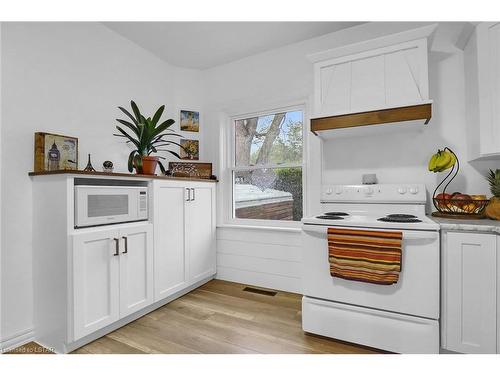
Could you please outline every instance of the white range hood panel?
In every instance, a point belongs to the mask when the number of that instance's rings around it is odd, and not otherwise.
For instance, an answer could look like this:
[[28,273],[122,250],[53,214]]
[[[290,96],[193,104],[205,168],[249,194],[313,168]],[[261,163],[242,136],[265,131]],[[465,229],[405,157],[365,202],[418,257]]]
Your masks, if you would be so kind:
[[341,113],[355,113],[378,109],[392,108],[405,105],[409,103],[417,104],[428,100],[427,45],[426,38],[415,41],[335,59],[316,64],[316,96],[314,117],[326,117]]
[[[413,39],[404,40],[404,33],[377,39],[372,43],[366,42],[362,45],[368,49],[360,51],[359,47],[353,48],[341,47],[341,51],[333,50],[314,55],[315,94],[314,107],[312,119],[325,118],[371,111],[382,111],[387,109],[432,103],[429,97],[428,76],[428,38],[434,31],[435,27],[427,27],[415,32],[408,32],[406,36]],[[350,50],[356,50],[356,53],[345,55],[338,54]],[[370,49],[370,46],[383,44],[383,47]],[[336,56],[318,61],[321,56]],[[391,39],[398,42],[391,45]],[[394,129],[394,121],[390,126]],[[382,124],[377,124],[378,129]]]

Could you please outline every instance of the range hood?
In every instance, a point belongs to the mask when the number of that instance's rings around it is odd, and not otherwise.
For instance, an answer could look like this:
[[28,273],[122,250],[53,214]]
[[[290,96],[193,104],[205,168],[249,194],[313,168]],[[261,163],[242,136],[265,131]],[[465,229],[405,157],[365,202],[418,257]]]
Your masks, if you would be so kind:
[[313,115],[311,117],[311,132],[325,139],[333,138],[344,135],[357,135],[366,134],[365,129],[369,128],[371,133],[376,132],[384,128],[393,132],[402,129],[414,129],[416,125],[427,125],[432,117],[432,101],[429,97],[428,82],[428,40],[438,25],[431,25],[323,52],[308,57],[314,64],[315,86]]

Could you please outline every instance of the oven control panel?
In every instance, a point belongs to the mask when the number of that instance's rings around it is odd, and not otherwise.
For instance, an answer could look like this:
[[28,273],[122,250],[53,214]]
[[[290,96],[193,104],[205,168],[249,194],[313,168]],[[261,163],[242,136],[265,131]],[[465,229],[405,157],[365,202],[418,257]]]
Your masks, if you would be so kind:
[[375,184],[371,185],[324,185],[322,188],[321,198],[322,202],[367,202],[372,201],[376,202],[401,203],[425,203],[427,198],[426,195],[426,189],[424,184]]

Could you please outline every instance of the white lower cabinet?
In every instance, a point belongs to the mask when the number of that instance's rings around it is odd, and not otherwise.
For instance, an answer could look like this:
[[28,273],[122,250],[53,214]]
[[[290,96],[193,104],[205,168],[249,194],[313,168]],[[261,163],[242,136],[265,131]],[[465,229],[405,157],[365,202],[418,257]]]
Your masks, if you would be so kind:
[[113,230],[98,230],[86,233],[73,235],[73,282],[74,340],[81,338],[153,303],[153,232],[151,224],[142,224]]
[[[187,265],[185,253],[185,195],[186,197],[185,188],[181,186],[173,186],[159,183],[155,185],[154,192],[155,216],[155,260],[154,269],[155,287],[154,296],[156,302],[183,288],[187,285]],[[164,213],[160,207],[162,207],[166,210]]]
[[[186,293],[214,277],[216,270],[216,231],[215,210],[216,184],[212,181],[196,181],[185,179],[149,179],[148,184],[149,200],[148,221],[123,223],[83,228],[74,228],[75,178],[82,176],[65,175],[34,179],[33,188],[34,214],[33,223],[33,268],[35,341],[60,353],[67,353],[111,331],[116,329]],[[109,178],[111,187],[115,178]],[[108,182],[99,181],[103,186]]]
[[119,285],[120,281],[119,268],[119,258],[115,255],[114,238],[118,237],[118,231],[101,231],[77,235],[73,235],[73,286],[74,336],[75,340],[106,326],[119,319]]
[[448,232],[443,235],[443,244],[442,323],[442,345],[444,349],[462,353],[497,353],[497,286],[498,264],[497,235],[491,234],[464,232]]
[[120,260],[120,318],[129,315],[149,305],[153,302],[153,225],[146,225],[144,226],[133,227],[120,230],[120,235],[123,246],[119,256]]
[[186,245],[188,257],[188,262],[189,278],[191,282],[197,282],[216,273],[216,254],[215,235],[216,227],[213,215],[215,211],[213,206],[214,202],[214,191],[212,187],[208,186],[197,186],[191,189],[192,196],[190,201],[186,201],[186,219],[185,223]]
[[216,274],[215,219],[215,186],[211,183],[179,183],[159,181],[154,181],[155,229],[155,301],[160,300],[192,284]]

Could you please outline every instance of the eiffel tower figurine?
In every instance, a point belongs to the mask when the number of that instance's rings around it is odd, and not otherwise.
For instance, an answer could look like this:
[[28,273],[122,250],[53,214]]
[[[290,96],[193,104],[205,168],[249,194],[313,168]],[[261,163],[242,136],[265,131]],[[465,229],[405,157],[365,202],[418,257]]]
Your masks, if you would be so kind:
[[88,162],[85,168],[84,167],[84,171],[89,172],[94,172],[96,171],[93,167],[91,163],[91,156],[92,155],[88,154]]

